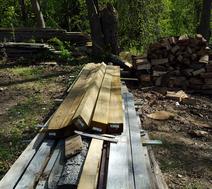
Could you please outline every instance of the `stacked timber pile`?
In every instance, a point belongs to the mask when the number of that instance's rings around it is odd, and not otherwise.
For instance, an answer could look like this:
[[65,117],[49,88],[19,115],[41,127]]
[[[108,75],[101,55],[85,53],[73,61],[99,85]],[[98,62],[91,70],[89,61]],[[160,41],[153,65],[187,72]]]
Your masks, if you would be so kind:
[[171,87],[171,88],[175,87],[179,88],[201,90],[212,90],[212,62],[210,59],[210,53],[208,49],[206,40],[202,36],[198,34],[193,38],[186,35],[178,37],[172,37],[163,39],[156,43],[150,45],[148,52],[146,57],[133,57],[133,63],[139,77],[142,83],[152,84],[158,86]]
[[20,43],[8,42],[6,43],[1,43],[0,46],[0,57],[5,57],[9,59],[16,59],[21,57],[26,58],[32,58],[36,56],[36,57],[49,53],[56,53],[56,50],[52,47],[46,44],[40,43]]
[[79,77],[75,84],[70,88],[69,93],[53,116],[50,120],[48,124],[49,136],[68,136],[73,133],[75,129],[80,130],[91,130],[96,131],[100,133],[121,133],[123,130],[123,116],[122,101],[121,92],[120,69],[118,66],[107,66],[103,63],[99,64],[90,63],[83,68]]
[[67,32],[66,30],[60,29],[42,28],[44,29],[32,28],[0,28],[0,41],[3,42],[8,41],[21,42],[30,40],[34,39],[35,41],[42,42],[44,41],[45,42],[52,38],[56,38],[55,37],[63,41],[68,41],[72,43],[82,44],[86,44],[86,42],[90,41],[90,39],[89,35],[86,34],[81,32]]

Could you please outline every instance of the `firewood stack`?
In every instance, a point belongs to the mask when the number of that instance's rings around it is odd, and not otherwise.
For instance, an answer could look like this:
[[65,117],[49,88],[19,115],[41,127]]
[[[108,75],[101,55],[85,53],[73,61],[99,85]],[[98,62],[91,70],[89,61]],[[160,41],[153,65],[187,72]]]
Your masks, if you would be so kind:
[[212,90],[212,54],[210,54],[210,50],[207,46],[207,42],[199,33],[194,37],[189,37],[185,35],[178,37],[172,37],[163,39],[158,42],[151,44],[147,53],[147,56],[137,57],[132,57],[133,63],[134,68],[137,70],[137,74],[142,84],[154,85],[159,86],[175,88],[191,89],[198,90]]

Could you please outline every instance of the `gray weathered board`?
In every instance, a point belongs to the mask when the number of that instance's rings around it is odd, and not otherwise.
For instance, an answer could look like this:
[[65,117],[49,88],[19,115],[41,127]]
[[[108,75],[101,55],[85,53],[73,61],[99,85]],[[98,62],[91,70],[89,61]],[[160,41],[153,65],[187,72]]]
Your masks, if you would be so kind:
[[38,180],[43,171],[43,170],[45,167],[51,152],[51,150],[54,144],[54,141],[52,140],[44,140],[36,154],[31,161],[20,180],[16,186],[15,189],[26,189],[33,188]]
[[146,161],[145,154],[143,153],[140,135],[140,130],[138,122],[134,104],[133,95],[130,93],[125,93],[124,95],[124,99],[125,107],[127,111],[127,114],[125,111],[125,116],[127,121],[128,120],[130,136],[131,149],[132,153],[133,169],[134,178],[135,184],[135,188],[137,189],[141,188],[145,189],[149,189],[152,188],[151,182],[150,180],[150,176],[148,172],[148,166]]
[[145,154],[142,147],[140,135],[140,126],[138,122],[133,99],[133,95],[126,90],[126,87],[122,87],[122,94],[124,101],[124,110],[125,114],[124,127],[124,132],[118,138],[118,144],[111,144],[110,151],[110,155],[108,168],[107,185],[106,189],[114,189],[118,188],[129,189],[141,189],[139,188],[147,189],[151,189],[155,187],[151,183],[151,176],[149,171],[150,163],[146,161]]
[[45,136],[45,133],[39,133],[31,142],[28,146],[15,162],[11,167],[4,177],[2,179],[0,182],[0,188],[3,189],[9,189],[14,188],[21,176],[22,175],[29,164],[34,155],[36,154],[37,150],[40,146]]
[[[111,144],[110,147],[110,154],[108,166],[108,172],[106,188],[109,189],[118,189],[116,188],[125,189],[134,189],[133,171],[132,168],[132,159],[131,154],[129,130],[128,125],[126,125],[126,119],[124,119],[124,124],[123,133],[119,136],[117,138],[119,143],[115,144]],[[123,103],[123,108],[126,112],[126,110]]]
[[40,178],[38,183],[36,187],[36,189],[47,189],[45,188],[51,189],[56,188],[57,184],[63,168],[64,148],[64,141],[62,140],[60,140],[56,146],[53,153],[50,158],[48,163]]

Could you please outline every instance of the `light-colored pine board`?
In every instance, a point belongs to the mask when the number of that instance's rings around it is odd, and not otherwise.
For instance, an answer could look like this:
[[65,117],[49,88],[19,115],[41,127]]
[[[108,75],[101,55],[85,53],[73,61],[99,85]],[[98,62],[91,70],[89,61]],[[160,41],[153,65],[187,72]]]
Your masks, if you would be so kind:
[[92,75],[94,70],[98,70],[98,66],[100,65],[91,64],[87,64],[83,69],[83,70],[80,76],[73,87],[72,88],[67,96],[54,114],[49,122],[48,127],[49,130],[55,130],[63,128],[69,126],[74,115],[80,103],[81,102],[88,87],[90,82],[91,76]]
[[80,135],[73,135],[75,136],[71,136],[65,139],[65,157],[68,158],[78,153],[82,150],[83,144],[82,139]]
[[39,178],[42,173],[42,172],[45,167],[47,162],[50,155],[51,150],[53,145],[54,145],[54,141],[52,140],[48,140],[43,142],[36,154],[25,171],[23,175],[18,183],[15,188],[16,189],[30,189],[34,187]]
[[97,187],[99,171],[101,159],[103,145],[103,141],[95,139],[92,139],[87,156],[85,162],[78,186],[77,188],[80,189],[94,189]]
[[77,134],[81,135],[82,136],[95,139],[102,140],[113,143],[117,143],[119,141],[115,138],[113,138],[105,136],[93,134],[85,133],[86,132],[76,131],[77,130],[73,131]]
[[87,129],[90,125],[90,124],[94,110],[96,103],[96,102],[100,89],[102,83],[106,68],[106,64],[102,63],[99,70],[96,72],[95,73],[89,86],[87,90],[86,91],[85,95],[82,100],[73,118],[73,120],[72,124],[76,126],[79,130],[83,130]]
[[121,89],[120,72],[120,68],[117,66],[112,67],[114,68],[112,72],[112,76],[111,93],[110,101],[109,114],[109,121],[108,132],[111,133],[119,133],[123,131],[123,113],[122,104]]
[[0,188],[5,189],[9,189],[14,188],[21,176],[29,164],[34,155],[36,154],[37,150],[39,147],[45,136],[45,133],[40,133],[36,135],[36,136],[27,147],[15,162],[11,167],[4,177],[2,179],[0,182]]
[[96,130],[102,133],[106,133],[107,131],[108,122],[109,118],[109,112],[110,100],[111,86],[112,78],[111,71],[113,70],[112,66],[107,66],[106,71],[102,84],[99,95],[97,101],[91,124],[91,128],[92,126],[93,130]]
[[[129,130],[128,121],[127,123],[124,116],[124,129],[122,134],[118,136],[117,137],[119,142],[116,144],[110,144],[110,150],[109,155],[110,153],[108,165],[108,170],[106,186],[107,189],[134,189],[134,183],[132,165],[132,161],[131,150],[130,141]],[[126,110],[123,103],[123,110],[126,111]]]
[[53,154],[52,154],[50,159],[41,176],[39,179],[39,181],[36,187],[36,189],[46,189],[48,186],[48,178],[55,165],[57,159],[60,154],[64,144],[65,143],[61,140],[60,140],[54,150]]

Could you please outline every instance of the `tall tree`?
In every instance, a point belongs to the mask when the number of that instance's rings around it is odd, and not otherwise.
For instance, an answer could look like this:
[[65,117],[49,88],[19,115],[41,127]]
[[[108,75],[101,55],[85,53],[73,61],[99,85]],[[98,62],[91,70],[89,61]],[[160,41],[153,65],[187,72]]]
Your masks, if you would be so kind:
[[201,15],[201,17],[200,24],[198,29],[198,33],[202,34],[204,38],[208,41],[209,41],[211,33],[210,28],[210,20],[211,12],[212,4],[212,0],[203,0]]
[[25,0],[19,0],[19,3],[21,11],[22,20],[25,25],[27,21],[27,15],[25,3]]
[[102,31],[101,23],[100,21],[100,17],[98,11],[98,4],[96,0],[86,0],[87,7],[89,20],[91,28],[91,36],[93,44],[93,52],[96,54],[100,52],[104,49],[105,44],[104,43],[104,37]]
[[31,0],[32,8],[32,9],[36,16],[37,22],[37,27],[40,28],[45,28],[45,23],[42,12],[40,6],[39,1],[37,0]]

